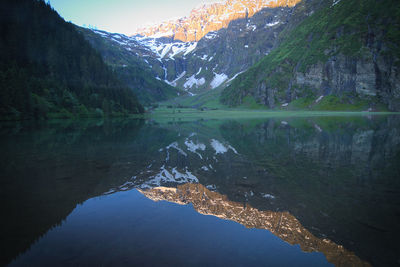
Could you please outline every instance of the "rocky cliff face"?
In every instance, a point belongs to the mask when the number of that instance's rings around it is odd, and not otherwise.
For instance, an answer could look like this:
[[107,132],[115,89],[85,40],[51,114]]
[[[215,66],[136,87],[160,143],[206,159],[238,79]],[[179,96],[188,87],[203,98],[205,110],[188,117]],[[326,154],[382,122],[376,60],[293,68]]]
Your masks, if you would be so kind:
[[105,39],[112,42],[138,61],[157,79],[181,90],[192,96],[216,88],[226,88],[222,94],[221,100],[225,105],[234,106],[241,105],[250,98],[260,105],[273,109],[360,110],[400,110],[400,55],[398,44],[400,38],[399,21],[396,11],[399,7],[399,1],[389,0],[382,6],[371,0],[365,1],[310,0],[296,1],[232,1],[195,8],[190,17],[143,30],[142,35],[130,37],[98,31],[94,31]]
[[[388,109],[396,111],[400,110],[400,69],[394,62],[393,57],[377,52],[374,48],[370,49],[366,47],[361,57],[355,57],[350,55],[340,54],[330,57],[324,62],[319,62],[310,66],[304,71],[299,71],[295,69],[290,74],[288,81],[286,90],[283,91],[280,85],[274,86],[269,85],[264,79],[259,80],[258,84],[251,93],[257,99],[259,103],[272,108],[284,106],[299,98],[308,97],[312,96],[312,100],[307,107],[311,107],[319,102],[324,97],[329,95],[340,96],[352,96],[344,100],[348,105],[360,100],[357,99],[365,99],[369,104],[365,106],[365,110],[379,110],[378,103],[384,103]],[[287,70],[281,69],[277,69],[275,75],[288,75]]]
[[[367,49],[360,58],[341,54],[331,57],[324,63],[320,62],[309,67],[306,72],[301,72],[297,71],[293,73],[292,86],[297,86],[298,90],[288,90],[287,95],[280,102],[290,102],[296,99],[298,95],[302,95],[301,89],[306,87],[313,88],[315,93],[318,97],[322,96],[331,95],[354,94],[364,99],[377,98],[387,105],[390,110],[400,110],[400,68],[394,64],[394,59],[390,56],[381,54],[374,48],[372,47]],[[371,103],[370,108],[375,109],[377,104]]]
[[[266,55],[270,53],[276,45],[279,34],[289,25],[289,21],[300,21],[299,17],[308,16],[303,12],[296,12],[296,7],[292,7],[296,2],[288,2],[282,7],[276,8],[263,6],[269,6],[273,3],[281,5],[280,1],[265,2],[259,1],[255,3],[245,0],[246,5],[242,4],[235,8],[240,8],[241,12],[233,12],[235,16],[242,13],[252,5],[256,5],[250,16],[229,21],[225,28],[213,31],[208,31],[200,40],[193,42],[182,42],[170,37],[153,36],[149,37],[137,36],[129,37],[119,34],[113,34],[102,31],[93,31],[108,41],[121,47],[122,51],[128,51],[131,57],[135,57],[137,61],[142,61],[143,65],[150,70],[156,78],[178,88],[185,90],[188,94],[192,95],[212,89],[229,85],[238,74],[242,73]],[[106,57],[107,51],[100,51]],[[90,38],[94,37],[86,35]]]
[[202,5],[192,10],[189,16],[176,20],[166,21],[157,25],[150,26],[138,29],[137,34],[149,37],[157,38],[162,37],[169,37],[174,40],[178,40],[186,42],[193,42],[198,41],[208,33],[213,31],[217,31],[228,26],[231,21],[246,18],[250,18],[255,14],[264,8],[292,7],[302,0],[228,0],[221,3],[214,3]]
[[[400,76],[400,61],[398,45],[399,35],[398,25],[400,20],[394,11],[399,9],[399,2],[393,1],[388,1],[383,5],[379,5],[374,1],[327,1],[321,1],[322,7],[317,12],[313,12],[297,26],[288,26],[282,34],[276,49],[235,81],[230,88],[226,89],[222,97],[223,102],[230,105],[240,105],[246,96],[253,96],[259,104],[274,108],[282,107],[295,108],[310,108],[323,109],[329,107],[351,105],[373,110],[381,110],[383,105],[390,110],[400,110],[400,90],[399,86]],[[314,1],[304,1],[306,10],[309,6],[306,2],[316,5]],[[329,101],[322,99],[326,96],[330,96]]]

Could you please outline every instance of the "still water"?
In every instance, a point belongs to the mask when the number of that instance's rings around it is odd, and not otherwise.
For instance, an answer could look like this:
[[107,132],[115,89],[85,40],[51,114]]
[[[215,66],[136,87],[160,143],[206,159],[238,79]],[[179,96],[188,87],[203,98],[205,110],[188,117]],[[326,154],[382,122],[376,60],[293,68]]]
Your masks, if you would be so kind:
[[359,117],[338,117],[282,118],[239,120],[203,120],[188,122],[160,122],[139,120],[85,121],[53,121],[36,124],[28,123],[2,124],[0,130],[0,154],[2,219],[1,224],[1,264],[13,266],[70,266],[83,265],[119,266],[123,265],[158,266],[391,266],[400,264],[400,135],[400,117],[393,116]]

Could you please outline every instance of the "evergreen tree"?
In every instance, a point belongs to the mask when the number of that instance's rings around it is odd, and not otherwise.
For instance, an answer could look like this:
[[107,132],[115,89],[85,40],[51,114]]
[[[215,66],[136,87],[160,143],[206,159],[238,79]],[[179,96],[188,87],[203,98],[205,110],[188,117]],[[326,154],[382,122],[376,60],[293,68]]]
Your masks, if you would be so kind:
[[114,72],[105,64],[100,56],[76,29],[74,25],[66,22],[46,3],[42,0],[4,0],[0,6],[0,119],[47,118],[48,114],[66,112],[71,114],[82,113],[95,113],[95,109],[103,109],[103,102],[107,103],[107,115],[114,112],[129,113],[142,113],[143,109],[133,92],[119,80]]

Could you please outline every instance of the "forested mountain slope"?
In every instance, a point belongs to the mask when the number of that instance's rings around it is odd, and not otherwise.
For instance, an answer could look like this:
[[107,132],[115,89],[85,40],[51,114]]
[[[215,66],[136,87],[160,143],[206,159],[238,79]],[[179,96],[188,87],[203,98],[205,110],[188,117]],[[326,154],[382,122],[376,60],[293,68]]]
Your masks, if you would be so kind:
[[86,116],[110,114],[142,113],[143,109],[132,90],[119,81],[115,73],[105,64],[100,56],[76,29],[74,25],[65,22],[50,6],[43,1],[31,0],[4,0],[0,6],[0,118],[9,119],[45,118],[57,114],[57,116]]

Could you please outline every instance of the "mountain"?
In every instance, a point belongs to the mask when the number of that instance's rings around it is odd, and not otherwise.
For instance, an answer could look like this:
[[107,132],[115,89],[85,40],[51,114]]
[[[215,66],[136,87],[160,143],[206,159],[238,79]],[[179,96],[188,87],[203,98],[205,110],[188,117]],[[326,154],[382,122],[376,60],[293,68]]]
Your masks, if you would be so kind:
[[189,42],[198,41],[210,32],[219,30],[228,26],[230,22],[238,19],[249,18],[264,8],[274,8],[287,6],[292,7],[302,0],[228,0],[221,3],[211,3],[199,5],[198,7],[193,9],[188,17],[167,21],[154,25],[137,29],[137,34],[149,37],[157,38],[162,37],[170,37],[174,40],[179,40],[185,42]]
[[329,1],[321,1],[324,6],[305,19],[298,25],[294,27],[288,27],[279,35],[279,43],[275,49],[247,71],[237,77],[234,82],[223,91],[221,98],[222,102],[231,106],[237,106],[249,100],[255,101],[259,104],[271,108],[338,110],[352,109],[373,110],[400,110],[400,50],[399,46],[400,34],[400,2],[391,0],[381,1],[366,0],[340,1],[341,0]]
[[[400,110],[399,68],[399,22],[400,14],[398,1],[388,0],[378,3],[372,0],[366,1],[313,0],[293,1],[229,1],[200,6],[192,11],[188,17],[141,29],[137,35],[131,37],[120,35],[121,41],[112,34],[94,30],[103,38],[112,40],[126,50],[135,51],[132,56],[145,65],[154,77],[187,92],[189,96],[199,95],[201,99],[219,98],[224,105],[275,109],[352,110]],[[187,101],[199,106],[203,105],[204,101]]]
[[114,114],[139,113],[143,112],[143,108],[132,91],[123,84],[109,67],[105,65],[101,57],[75,28],[71,23],[66,23],[50,6],[43,1],[29,0],[5,0],[0,7],[0,70],[0,82],[1,86],[0,95],[0,119],[19,119],[80,116],[90,116]]
[[183,93],[182,91],[161,80],[156,78],[149,67],[148,63],[139,55],[148,52],[145,47],[140,46],[133,40],[128,39],[126,36],[119,34],[113,34],[102,31],[93,31],[85,28],[77,27],[78,31],[81,32],[90,43],[102,56],[105,63],[111,67],[117,75],[119,79],[125,83],[130,88],[134,91],[141,103],[148,104],[165,100],[176,97]]
[[[238,74],[246,70],[260,60],[274,48],[278,36],[292,18],[295,7],[291,7],[295,2],[277,1],[241,1],[247,5],[233,5],[240,2],[229,1],[221,6],[235,8],[235,15],[245,14],[250,9],[251,16],[229,20],[227,27],[214,31],[207,32],[205,36],[198,41],[183,42],[175,38],[158,35],[149,36],[137,35],[129,37],[124,35],[107,33],[103,31],[92,30],[104,39],[113,41],[115,45],[119,45],[122,50],[129,51],[133,57],[147,65],[153,76],[187,92],[190,96],[219,87],[223,87],[230,83]],[[275,8],[266,7],[260,10],[261,7],[273,4],[282,6]],[[100,51],[104,57],[108,57],[106,51]],[[201,12],[207,12],[207,6],[204,6]],[[256,9],[251,8],[254,3],[258,3]],[[295,18],[308,15],[298,12],[300,14]],[[93,38],[88,33],[87,38]]]

